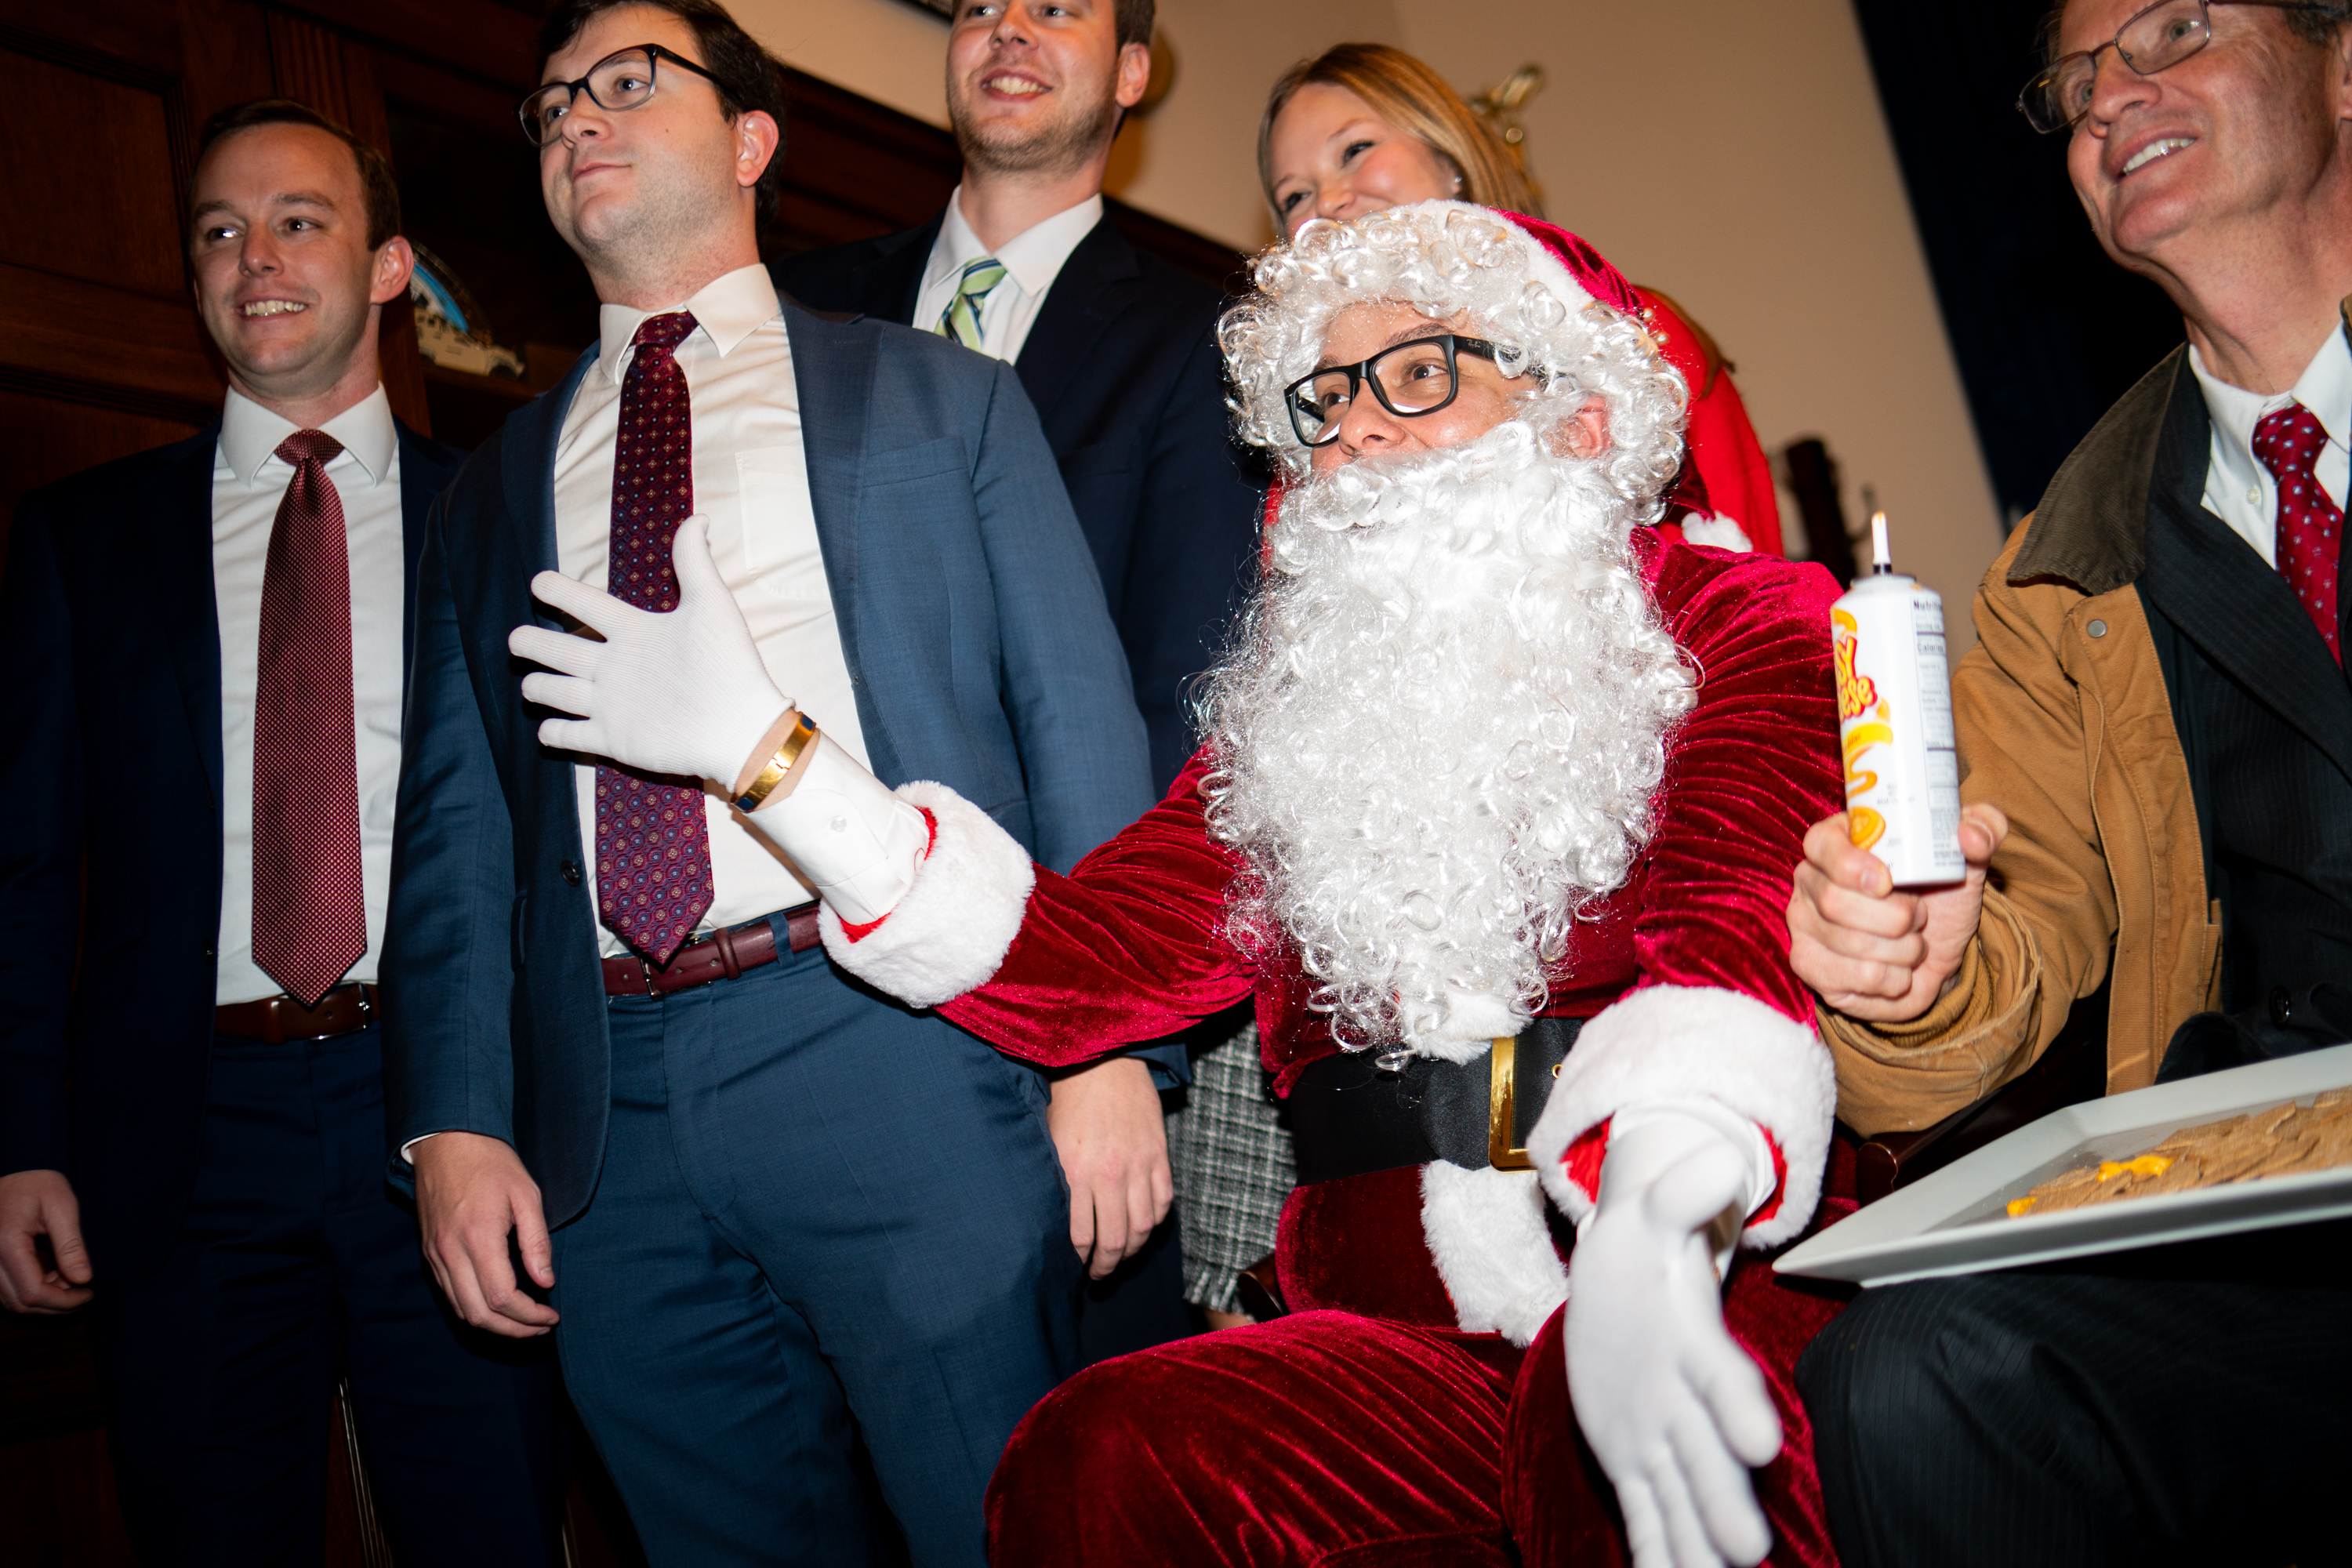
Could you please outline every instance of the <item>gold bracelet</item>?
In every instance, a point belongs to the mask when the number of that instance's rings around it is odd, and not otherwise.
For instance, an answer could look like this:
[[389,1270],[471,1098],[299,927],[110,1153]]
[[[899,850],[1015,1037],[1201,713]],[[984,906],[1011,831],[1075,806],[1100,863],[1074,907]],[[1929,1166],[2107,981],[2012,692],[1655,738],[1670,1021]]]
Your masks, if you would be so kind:
[[748,814],[757,809],[793,766],[805,748],[819,733],[818,726],[803,711],[790,733],[747,790],[732,803],[735,808]]

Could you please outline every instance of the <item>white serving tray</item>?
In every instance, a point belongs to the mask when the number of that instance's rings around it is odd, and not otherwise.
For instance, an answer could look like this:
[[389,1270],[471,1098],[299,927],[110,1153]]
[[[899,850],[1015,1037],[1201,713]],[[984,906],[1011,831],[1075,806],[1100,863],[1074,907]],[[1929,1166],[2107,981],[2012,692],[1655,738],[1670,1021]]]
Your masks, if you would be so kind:
[[1775,1271],[1879,1286],[2352,1215],[2352,1165],[2011,1218],[2005,1205],[2045,1179],[2089,1160],[2134,1156],[2175,1131],[2352,1084],[2352,1045],[2345,1045],[2068,1107],[2023,1127],[1832,1225],[1777,1258]]

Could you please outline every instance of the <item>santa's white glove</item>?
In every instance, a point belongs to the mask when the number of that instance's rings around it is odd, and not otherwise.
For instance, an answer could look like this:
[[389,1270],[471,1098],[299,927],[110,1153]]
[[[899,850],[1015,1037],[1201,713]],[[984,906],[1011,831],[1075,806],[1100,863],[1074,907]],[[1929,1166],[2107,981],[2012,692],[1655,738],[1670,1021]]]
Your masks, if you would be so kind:
[[533,596],[600,634],[602,642],[532,626],[518,626],[509,637],[510,652],[556,673],[533,672],[520,683],[524,700],[579,717],[543,721],[539,739],[550,748],[588,753],[652,773],[699,777],[730,788],[771,726],[792,706],[765,670],[749,629],[711,555],[705,520],[696,514],[676,531],[673,558],[680,595],[677,608],[665,614],[638,608],[555,572],[541,572],[532,579]]
[[1754,1498],[1748,1468],[1769,1463],[1781,1447],[1781,1426],[1760,1372],[1727,1334],[1722,1320],[1715,1232],[1727,1216],[1744,1217],[1758,1181],[1753,1152],[1706,1116],[1656,1110],[1611,1138],[1595,1208],[1582,1222],[1570,1260],[1565,1347],[1570,1398],[1580,1426],[1617,1493],[1637,1568],[1700,1568],[1761,1563],[1770,1548],[1771,1531]]
[[789,795],[771,796],[748,820],[788,856],[818,894],[847,925],[864,925],[884,918],[908,891],[929,845],[929,828],[920,811],[899,797],[822,733]]

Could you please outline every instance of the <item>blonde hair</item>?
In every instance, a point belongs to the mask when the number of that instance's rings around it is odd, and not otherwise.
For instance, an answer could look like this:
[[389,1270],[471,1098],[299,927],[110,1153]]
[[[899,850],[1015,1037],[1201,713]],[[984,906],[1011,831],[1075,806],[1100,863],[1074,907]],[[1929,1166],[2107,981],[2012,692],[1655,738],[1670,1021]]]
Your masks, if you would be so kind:
[[1542,217],[1536,192],[1517,156],[1428,65],[1404,51],[1378,43],[1343,43],[1293,67],[1274,85],[1262,119],[1256,147],[1262,191],[1274,213],[1277,233],[1285,226],[1275,193],[1270,136],[1276,118],[1300,87],[1312,83],[1339,86],[1354,93],[1385,121],[1425,143],[1461,176],[1460,200]]

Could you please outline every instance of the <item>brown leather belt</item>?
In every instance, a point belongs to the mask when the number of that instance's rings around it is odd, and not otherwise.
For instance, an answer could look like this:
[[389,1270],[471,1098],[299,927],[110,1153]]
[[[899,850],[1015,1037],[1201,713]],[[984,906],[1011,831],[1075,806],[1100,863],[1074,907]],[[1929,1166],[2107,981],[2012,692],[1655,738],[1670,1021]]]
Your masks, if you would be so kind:
[[[657,969],[633,953],[602,960],[606,994],[612,996],[638,996],[665,994],[738,976],[742,973],[777,961],[773,928],[766,919],[716,931],[711,937],[681,948],[665,967]],[[816,902],[813,901],[784,911],[791,952],[798,953],[820,945]]]
[[324,1038],[352,1033],[381,1019],[381,992],[377,984],[354,983],[329,991],[313,1009],[285,994],[215,1007],[215,1035],[276,1045],[299,1040]]

